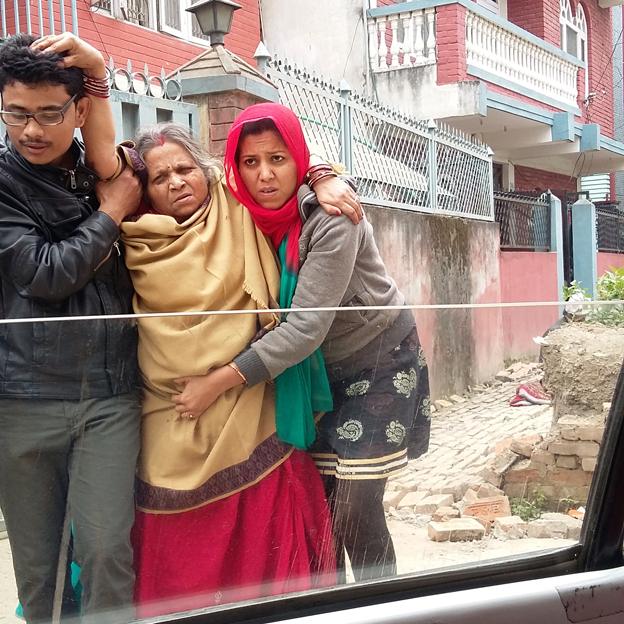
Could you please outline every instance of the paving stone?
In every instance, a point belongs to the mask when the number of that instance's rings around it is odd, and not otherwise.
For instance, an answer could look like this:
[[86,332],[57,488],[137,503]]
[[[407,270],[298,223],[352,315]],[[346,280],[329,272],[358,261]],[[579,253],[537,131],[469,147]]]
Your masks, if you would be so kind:
[[431,540],[439,542],[445,541],[449,541],[453,542],[481,540],[485,534],[485,529],[475,518],[457,518],[442,522],[430,522],[428,525],[428,535]]
[[513,539],[521,539],[527,536],[528,523],[518,516],[506,516],[494,519],[492,533],[495,538],[504,540]]
[[453,405],[453,403],[447,400],[442,399],[438,399],[433,402],[437,410],[440,410],[454,406]]
[[432,495],[423,499],[414,506],[414,512],[418,514],[432,514],[436,511],[438,507],[445,506],[449,506],[453,504],[454,500],[452,495],[444,494],[440,494],[438,495]]

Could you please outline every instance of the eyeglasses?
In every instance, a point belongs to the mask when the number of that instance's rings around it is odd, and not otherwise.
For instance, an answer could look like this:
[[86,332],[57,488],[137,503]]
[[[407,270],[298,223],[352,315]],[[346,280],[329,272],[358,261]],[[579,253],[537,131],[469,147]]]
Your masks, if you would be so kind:
[[34,119],[40,126],[51,126],[63,124],[64,119],[64,115],[70,105],[77,98],[79,94],[74,94],[60,109],[54,110],[46,110],[33,113],[29,113],[0,110],[0,118],[7,126],[26,126],[29,122],[30,118]]

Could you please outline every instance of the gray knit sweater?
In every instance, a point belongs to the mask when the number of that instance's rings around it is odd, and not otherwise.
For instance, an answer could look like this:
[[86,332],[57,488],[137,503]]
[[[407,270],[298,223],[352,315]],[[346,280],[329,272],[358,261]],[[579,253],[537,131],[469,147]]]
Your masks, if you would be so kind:
[[414,326],[414,318],[410,311],[385,310],[322,312],[298,312],[296,308],[317,307],[384,306],[404,304],[404,298],[387,272],[374,240],[372,225],[365,219],[355,226],[347,217],[328,216],[317,204],[315,196],[307,186],[302,186],[299,192],[299,207],[303,225],[299,243],[300,265],[297,284],[290,312],[278,327],[266,334],[233,360],[251,385],[274,378],[286,369],[300,362],[321,346],[331,381],[375,365],[380,347],[389,351],[406,337]]

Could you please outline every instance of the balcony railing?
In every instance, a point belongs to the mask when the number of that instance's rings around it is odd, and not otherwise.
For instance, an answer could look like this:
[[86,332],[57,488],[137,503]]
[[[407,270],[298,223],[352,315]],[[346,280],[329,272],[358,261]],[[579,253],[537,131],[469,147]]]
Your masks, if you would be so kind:
[[413,10],[376,17],[369,17],[368,23],[369,43],[369,56],[373,71],[386,71],[425,65],[435,63],[435,8]]
[[468,12],[466,18],[466,56],[468,65],[474,67],[487,71],[497,77],[537,92],[548,97],[572,106],[577,106],[577,66],[544,48],[514,33],[476,13]]
[[[577,107],[577,75],[580,64],[563,52],[514,25],[465,0],[456,0],[465,10],[465,58],[467,74],[513,89],[518,87],[554,103]],[[443,54],[459,54],[454,46],[447,46],[445,41],[437,37],[438,18],[435,7],[410,9],[411,1],[369,11],[368,24],[370,64],[373,72],[384,72],[434,64],[444,59]]]
[[78,34],[78,0],[0,0],[0,20],[3,38],[16,33],[25,33],[39,35],[51,34],[68,31]]

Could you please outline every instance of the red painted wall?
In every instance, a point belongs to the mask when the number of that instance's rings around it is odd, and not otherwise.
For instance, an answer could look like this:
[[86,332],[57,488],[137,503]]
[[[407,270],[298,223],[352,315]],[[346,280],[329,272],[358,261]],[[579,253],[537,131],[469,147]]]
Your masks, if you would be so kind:
[[436,7],[436,39],[437,67],[437,83],[441,85],[445,84],[454,83],[468,79],[466,68],[466,29],[465,25],[466,19],[466,9],[460,5],[453,4]]
[[597,273],[599,277],[604,274],[608,270],[614,268],[619,268],[624,267],[624,253],[620,254],[617,253],[597,252]]
[[543,191],[547,190],[573,192],[577,191],[577,179],[569,176],[522,166],[516,166],[514,171],[515,179],[515,189],[519,190],[532,191],[536,190]]
[[[117,67],[125,67],[127,60],[131,61],[134,69],[142,70],[146,62],[153,73],[159,73],[162,66],[167,74],[204,51],[205,47],[190,43],[180,38],[115,19],[103,13],[90,11],[88,2],[78,2],[78,15],[79,35],[103,52],[106,58],[112,56]],[[230,50],[255,66],[253,54],[260,40],[260,29],[258,0],[238,0],[243,7],[234,14],[232,31],[226,38],[226,45]],[[26,0],[30,2],[33,28],[38,34],[37,0]],[[55,27],[58,33],[61,29],[59,7],[59,0],[54,1],[55,18]],[[16,32],[12,13],[7,21],[9,33]],[[69,2],[65,2],[67,22],[66,27],[71,30]],[[47,0],[43,10],[46,33],[48,30]],[[25,29],[25,11],[19,11],[22,17],[21,28]],[[12,9],[13,4],[8,2],[6,7]]]
[[[611,60],[613,41],[610,9],[600,9],[597,0],[582,0],[588,26],[589,93],[596,93],[590,100],[586,101],[584,69],[578,71],[578,106],[581,111],[579,119],[585,123],[599,123],[604,135],[613,137],[613,86]],[[448,5],[436,8],[437,31],[438,84],[446,84],[472,78],[466,75],[465,52],[465,9],[458,5]],[[509,21],[557,47],[561,46],[559,15],[559,0],[508,0],[508,17]],[[561,110],[495,85],[488,85],[491,89],[552,111]],[[571,0],[572,8],[575,12],[579,0]]]
[[[557,291],[557,254],[553,252],[524,252],[500,251],[500,272],[501,298],[503,303],[520,302],[558,301],[560,297]],[[539,346],[532,340],[536,336],[540,336],[559,319],[558,306],[540,307],[502,308],[502,315],[505,358],[518,358],[539,353]]]
[[[588,23],[589,93],[593,92],[597,95],[588,103],[582,103],[583,119],[585,123],[600,123],[602,134],[613,138],[614,119],[612,52],[614,43],[612,33],[612,26],[611,13],[609,9],[601,9],[598,5],[597,0],[584,0],[582,3]],[[571,0],[573,10],[576,10],[577,0]]]

